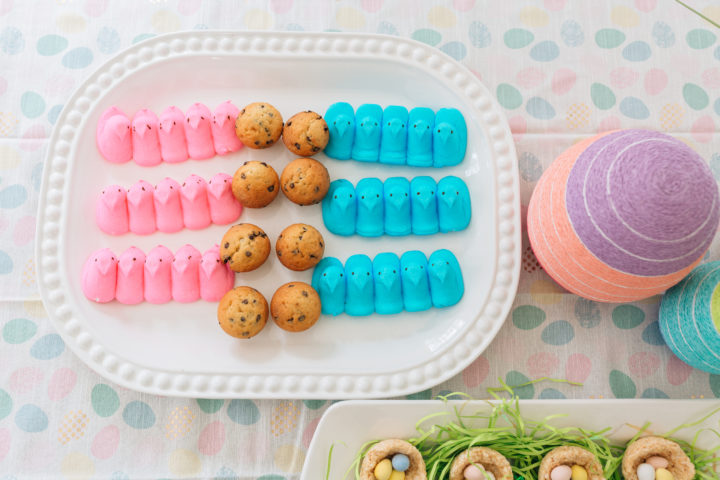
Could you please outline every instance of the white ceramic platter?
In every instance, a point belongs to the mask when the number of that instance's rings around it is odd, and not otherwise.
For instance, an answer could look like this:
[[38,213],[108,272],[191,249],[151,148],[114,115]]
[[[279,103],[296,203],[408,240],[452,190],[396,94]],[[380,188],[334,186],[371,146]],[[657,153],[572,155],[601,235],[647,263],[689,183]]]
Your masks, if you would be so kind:
[[[188,32],[153,38],[123,52],[91,75],[67,102],[51,138],[44,171],[37,230],[38,278],[43,299],[54,324],[72,350],[94,370],[122,386],[156,394],[191,397],[298,398],[369,398],[401,395],[429,388],[459,372],[487,347],[508,314],[518,281],[520,257],[519,185],[516,154],[508,125],[490,93],[466,68],[427,45],[387,36],[350,34]],[[285,226],[300,221],[316,226],[326,238],[326,255],[344,259],[355,253],[401,252],[417,248],[428,254],[441,247],[453,250],[462,265],[466,287],[465,297],[454,307],[420,313],[362,317],[323,317],[310,331],[289,335],[271,323],[250,341],[227,337],[216,324],[216,304],[207,303],[125,306],[118,303],[95,304],[82,295],[80,280],[83,263],[94,250],[109,246],[117,255],[133,244],[146,251],[160,243],[174,251],[187,242],[203,251],[220,241],[226,226],[170,234],[106,236],[93,221],[96,199],[103,187],[115,183],[128,187],[141,178],[154,184],[167,176],[181,181],[192,172],[208,178],[220,171],[232,174],[242,162],[252,159],[265,161],[279,172],[294,158],[281,143],[260,152],[247,148],[225,157],[148,167],[110,164],[102,159],[95,145],[95,130],[100,113],[114,104],[130,115],[142,107],[158,112],[173,104],[184,110],[197,100],[213,107],[228,99],[240,107],[255,100],[273,103],[286,118],[307,108],[322,113],[334,102],[364,103],[459,108],[468,123],[468,148],[465,160],[457,167],[442,169],[380,166],[316,156],[327,165],[332,179],[376,177],[431,175],[437,180],[451,174],[464,178],[471,192],[473,215],[470,227],[462,232],[424,237],[338,238],[323,227],[320,206],[297,207],[281,195],[266,209],[245,209],[240,220],[260,225],[273,241]],[[236,285],[252,285],[270,299],[277,286],[292,280],[310,282],[311,272],[294,273],[284,268],[273,255],[259,270],[236,277]]]
[[[347,401],[335,404],[327,410],[318,425],[311,442],[301,475],[299,480],[314,480],[326,478],[329,450],[333,446],[329,478],[335,480],[348,480],[356,478],[351,474],[344,476],[365,442],[390,438],[410,438],[417,436],[416,423],[430,414],[439,414],[421,425],[426,429],[435,424],[442,424],[455,420],[454,408],[461,408],[464,415],[489,412],[491,408],[486,401],[451,401],[447,403],[439,401]],[[650,422],[648,433],[662,434],[683,424],[698,421],[720,407],[720,402],[713,400],[529,400],[520,402],[520,410],[525,419],[539,421],[556,414],[565,415],[550,422],[557,427],[577,427],[597,431],[610,427],[609,438],[614,442],[622,444],[631,439],[646,422]],[[709,428],[720,430],[720,412],[693,427],[679,431],[673,436],[691,442],[696,433]],[[704,431],[698,437],[698,447],[707,449],[717,446],[718,437],[710,431]],[[487,426],[482,420],[464,419],[464,423],[470,427]]]

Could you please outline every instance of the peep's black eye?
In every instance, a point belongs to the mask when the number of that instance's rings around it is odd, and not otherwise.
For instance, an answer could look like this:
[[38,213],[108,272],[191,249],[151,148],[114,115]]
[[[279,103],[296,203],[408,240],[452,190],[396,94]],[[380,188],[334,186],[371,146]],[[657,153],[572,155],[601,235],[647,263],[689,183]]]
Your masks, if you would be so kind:
[[333,124],[334,125],[338,122],[334,121]]
[[374,122],[374,125],[376,126],[379,124],[376,122]]

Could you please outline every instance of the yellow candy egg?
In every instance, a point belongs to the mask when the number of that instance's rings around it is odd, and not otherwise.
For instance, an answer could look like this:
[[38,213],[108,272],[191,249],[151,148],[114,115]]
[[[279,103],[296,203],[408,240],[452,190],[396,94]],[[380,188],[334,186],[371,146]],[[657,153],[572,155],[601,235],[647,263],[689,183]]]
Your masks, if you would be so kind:
[[588,480],[588,475],[586,469],[581,466],[577,465],[573,465],[572,467],[572,471],[571,480]]
[[398,470],[393,470],[389,478],[389,480],[405,480],[405,472],[397,471]]
[[391,460],[386,458],[379,462],[376,466],[374,470],[374,475],[377,480],[388,480],[391,478],[392,470],[392,465]]
[[674,480],[674,476],[668,470],[663,468],[660,468],[655,471],[655,479],[658,480]]

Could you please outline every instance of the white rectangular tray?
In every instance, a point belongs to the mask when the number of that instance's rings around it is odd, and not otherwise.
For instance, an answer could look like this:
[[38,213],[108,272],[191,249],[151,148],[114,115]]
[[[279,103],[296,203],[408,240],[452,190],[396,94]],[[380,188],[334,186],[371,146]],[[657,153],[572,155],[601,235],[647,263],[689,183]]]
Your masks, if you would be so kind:
[[[50,317],[70,348],[94,370],[122,386],[151,393],[186,397],[305,398],[367,398],[402,395],[432,387],[460,371],[484,350],[500,328],[510,308],[517,285],[520,260],[520,218],[517,161],[509,127],[492,96],[470,71],[426,44],[385,36],[350,34],[189,32],[156,37],[129,48],[94,72],[67,103],[58,120],[49,145],[40,198],[37,244],[38,282]],[[96,199],[103,187],[114,183],[128,187],[141,178],[154,184],[166,176],[180,181],[193,172],[207,178],[220,171],[231,174],[247,159],[266,161],[279,172],[293,157],[281,143],[262,151],[246,148],[225,157],[148,167],[104,162],[95,145],[95,130],[100,113],[114,104],[130,115],[142,107],[158,112],[173,104],[183,109],[198,101],[213,107],[228,99],[239,106],[262,100],[274,104],[285,117],[309,108],[322,113],[334,102],[347,101],[356,106],[366,103],[459,108],[468,123],[468,148],[465,160],[457,167],[442,169],[385,166],[317,157],[327,165],[331,179],[431,175],[437,180],[449,174],[464,178],[472,195],[473,218],[468,230],[423,237],[340,238],[324,229],[319,205],[299,208],[281,195],[266,209],[245,209],[239,221],[259,224],[273,241],[285,226],[300,221],[316,226],[326,238],[326,255],[344,259],[355,253],[401,252],[417,248],[428,254],[439,248],[449,248],[457,255],[464,272],[466,294],[457,306],[418,313],[357,318],[324,316],[311,330],[294,335],[280,330],[271,322],[258,336],[248,341],[228,337],[216,324],[216,304],[201,301],[191,304],[140,305],[98,304],[87,300],[80,289],[81,265],[94,250],[109,246],[117,255],[133,244],[146,251],[161,243],[174,251],[187,242],[203,251],[220,241],[226,226],[168,234],[110,236],[102,233],[93,222]],[[252,285],[270,299],[276,287],[291,280],[310,281],[311,271],[296,273],[285,269],[273,255],[259,270],[237,276],[235,285]]]
[[[319,423],[312,439],[300,478],[304,480],[325,479],[330,449],[333,445],[329,479],[348,480],[355,478],[353,474],[345,475],[365,442],[390,438],[408,439],[417,436],[416,423],[426,416],[437,413],[447,414],[434,417],[422,425],[426,428],[434,424],[446,423],[455,420],[454,407],[461,407],[463,414],[470,415],[480,412],[488,413],[491,408],[486,401],[451,401],[447,403],[439,401],[348,401],[335,404],[327,410]],[[646,422],[650,422],[648,433],[663,434],[682,424],[694,422],[720,407],[720,401],[716,400],[528,400],[520,401],[520,409],[524,418],[539,421],[554,414],[566,415],[551,421],[557,427],[578,427],[596,431],[610,427],[609,438],[615,442],[624,443],[631,439]],[[700,424],[680,431],[674,437],[692,442],[695,433],[710,427],[720,432],[720,412]],[[709,448],[717,446],[719,438],[710,432],[699,434],[697,445],[701,448]],[[487,426],[483,421],[463,420],[468,427]]]

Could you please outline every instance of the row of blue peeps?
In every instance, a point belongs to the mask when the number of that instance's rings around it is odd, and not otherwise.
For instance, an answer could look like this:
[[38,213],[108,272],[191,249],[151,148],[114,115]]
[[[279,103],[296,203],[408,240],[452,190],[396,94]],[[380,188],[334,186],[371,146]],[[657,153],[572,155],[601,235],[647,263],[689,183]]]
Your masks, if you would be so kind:
[[469,225],[471,217],[471,203],[468,187],[462,179],[454,176],[446,176],[436,183],[434,179],[428,176],[417,176],[410,181],[403,177],[392,177],[383,182],[376,178],[362,178],[355,187],[347,179],[339,179],[332,182],[322,204],[322,212],[324,224],[329,231],[337,235],[348,236],[355,234],[368,237],[376,237],[384,234],[393,236],[418,235],[431,235],[439,231],[444,233],[464,230]]
[[423,252],[417,250],[405,252],[399,259],[395,253],[379,253],[372,261],[368,256],[361,254],[354,255],[348,258],[344,266],[341,261],[333,257],[324,257],[315,268],[312,277],[312,286],[320,295],[322,314],[337,315],[344,313],[353,316],[367,316],[373,313],[386,314],[396,314],[404,310],[411,312],[424,311],[432,307],[441,308],[455,305],[464,295],[464,283],[459,263],[453,253],[445,249],[434,251],[428,259]]
[[338,102],[329,107],[324,117],[329,129],[329,141],[323,152],[329,157],[340,160],[352,159],[365,162],[378,162],[386,164],[425,167],[444,167],[458,165],[465,156],[467,141],[467,128],[463,115],[455,108],[442,108],[436,114],[432,109],[424,107],[413,108],[410,112],[404,106],[389,106],[384,109],[378,104],[364,104],[354,111],[352,106],[345,102]]

